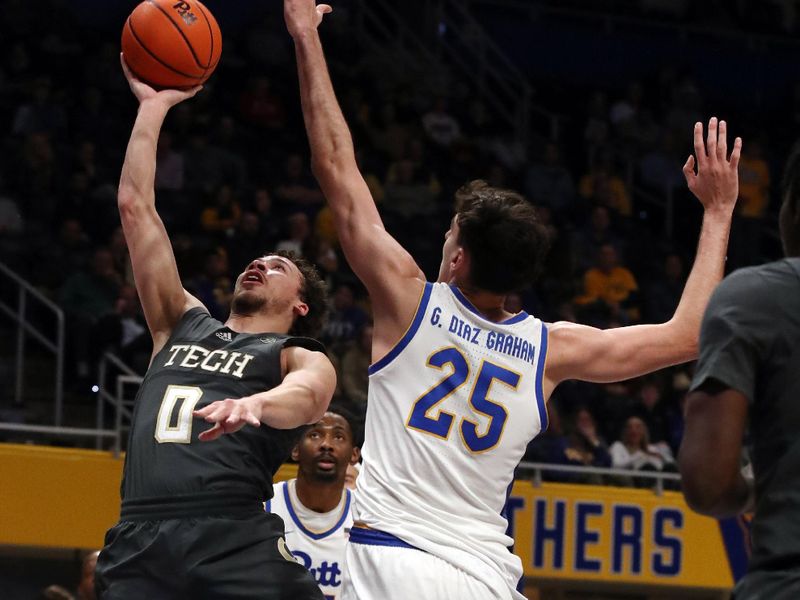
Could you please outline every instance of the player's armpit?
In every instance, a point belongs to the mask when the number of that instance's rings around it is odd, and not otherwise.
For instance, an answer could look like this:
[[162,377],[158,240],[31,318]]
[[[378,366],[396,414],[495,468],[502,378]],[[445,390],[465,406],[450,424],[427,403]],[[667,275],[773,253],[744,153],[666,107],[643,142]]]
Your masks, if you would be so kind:
[[679,453],[679,466],[684,494],[690,507],[700,513],[719,517],[736,515],[747,509],[751,501],[751,486],[742,475],[740,468],[742,442],[748,414],[748,401],[741,392],[711,382],[688,396],[685,411],[685,430]]

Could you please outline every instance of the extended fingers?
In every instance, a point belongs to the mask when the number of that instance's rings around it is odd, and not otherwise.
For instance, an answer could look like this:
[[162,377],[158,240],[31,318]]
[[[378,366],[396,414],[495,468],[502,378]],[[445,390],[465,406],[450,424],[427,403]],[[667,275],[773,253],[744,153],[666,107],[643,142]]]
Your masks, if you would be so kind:
[[697,176],[696,177],[695,170],[695,160],[693,155],[689,155],[687,160],[682,169],[687,182],[691,188],[692,185]]
[[204,442],[208,441],[212,441],[220,437],[224,432],[222,426],[218,423],[211,428],[200,433],[198,437],[199,440]]
[[731,169],[735,170],[739,168],[738,167],[739,162],[743,143],[741,138],[737,137],[734,142],[734,146],[733,150],[731,154],[730,165]]
[[727,122],[721,119],[719,122],[717,144],[717,159],[722,162],[727,161]]
[[709,121],[707,139],[706,143],[707,149],[707,155],[711,160],[716,159],[717,155],[718,133],[718,121],[716,117],[712,117]]
[[694,144],[695,154],[697,158],[697,163],[698,167],[702,168],[706,161],[706,151],[703,139],[703,123],[697,122],[694,128]]

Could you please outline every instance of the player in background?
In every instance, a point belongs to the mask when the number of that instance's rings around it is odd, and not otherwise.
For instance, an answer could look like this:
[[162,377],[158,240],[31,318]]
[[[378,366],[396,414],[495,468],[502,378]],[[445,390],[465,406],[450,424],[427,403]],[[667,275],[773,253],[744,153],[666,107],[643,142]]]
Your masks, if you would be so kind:
[[320,599],[321,593],[309,573],[296,562],[286,548],[281,518],[263,512],[263,502],[272,496],[272,478],[296,442],[303,426],[321,419],[335,389],[335,372],[318,341],[297,334],[316,334],[326,307],[325,286],[312,266],[290,255],[272,254],[253,260],[236,280],[229,320],[224,324],[211,317],[205,307],[183,289],[169,239],[155,207],[154,180],[158,134],[169,109],[199,91],[155,90],[133,77],[123,61],[123,69],[139,105],[122,170],[117,201],[138,290],[154,346],[152,360],[136,399],[121,489],[122,501],[120,522],[109,531],[97,564],[96,583],[99,599],[210,599],[223,598]]
[[712,291],[722,277],[732,214],[738,194],[737,168],[742,144],[737,137],[731,158],[727,159],[726,124],[712,117],[705,145],[700,122],[694,128],[695,157],[690,157],[683,169],[689,186],[705,208],[696,260],[675,315],[668,323],[601,330],[573,323],[546,324],[524,313],[510,314],[503,309],[505,295],[529,284],[546,250],[547,233],[537,220],[534,208],[516,193],[473,182],[456,193],[456,213],[445,236],[438,283],[428,283],[413,259],[385,230],[371,194],[357,167],[352,139],[331,85],[317,28],[331,6],[316,6],[314,0],[283,0],[286,23],[295,44],[302,104],[315,174],[332,209],[340,242],[351,267],[368,289],[374,309],[374,332],[363,462],[355,496],[355,522],[345,554],[344,599],[522,599],[515,588],[522,573],[521,561],[510,553],[505,519],[500,516],[515,469],[530,439],[547,426],[546,401],[558,383],[571,378],[601,383],[623,380],[696,358],[701,317]]
[[331,406],[321,420],[308,428],[292,451],[292,459],[298,463],[298,478],[275,484],[273,498],[267,502],[266,509],[281,517],[285,524],[287,546],[298,561],[311,571],[327,600],[338,600],[341,596],[342,575],[345,547],[352,524],[352,492],[344,486],[348,467],[359,460],[360,450],[355,444],[352,422],[343,411]]
[[[701,328],[700,355],[685,411],[685,431],[678,459],[684,492],[690,507],[704,514],[723,517],[754,510],[751,532],[752,549],[748,572],[738,583],[733,596],[738,600],[765,598],[778,600],[800,598],[800,519],[800,322],[800,146],[796,146],[787,163],[783,180],[779,227],[786,259],[735,271],[720,284],[710,302]],[[748,427],[753,476],[746,476],[740,468],[743,435]]]

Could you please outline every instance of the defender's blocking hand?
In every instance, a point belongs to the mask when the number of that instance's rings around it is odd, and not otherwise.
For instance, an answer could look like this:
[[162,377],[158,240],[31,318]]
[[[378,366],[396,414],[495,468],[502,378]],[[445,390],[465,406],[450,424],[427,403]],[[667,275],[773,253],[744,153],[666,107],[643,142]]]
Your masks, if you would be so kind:
[[332,7],[327,4],[316,4],[316,0],[284,0],[284,13],[286,25],[290,35],[294,38],[306,31],[317,29],[321,22],[325,14],[332,12]]
[[728,160],[727,155],[727,125],[725,121],[718,121],[715,116],[709,120],[707,141],[703,141],[703,125],[699,122],[694,125],[694,145],[696,157],[690,155],[683,169],[689,189],[701,202],[706,210],[717,210],[731,214],[738,196],[739,187],[738,168],[742,146],[742,138],[735,138],[733,150]]

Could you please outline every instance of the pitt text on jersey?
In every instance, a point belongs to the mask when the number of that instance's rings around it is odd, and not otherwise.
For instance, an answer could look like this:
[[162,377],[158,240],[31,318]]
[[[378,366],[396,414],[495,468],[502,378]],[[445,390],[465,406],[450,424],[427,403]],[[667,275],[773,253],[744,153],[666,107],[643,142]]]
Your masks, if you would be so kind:
[[175,366],[188,369],[201,369],[208,372],[225,374],[241,379],[248,364],[255,358],[253,355],[240,352],[218,349],[212,350],[193,344],[173,344],[169,351],[169,357],[163,366],[168,367]]
[[[455,315],[451,315],[447,324],[448,331],[470,343],[523,360],[533,365],[536,354],[536,346],[524,339],[516,336],[495,331],[485,331],[467,323]],[[444,321],[441,308],[437,306],[432,309],[430,325],[440,328],[444,326]]]

